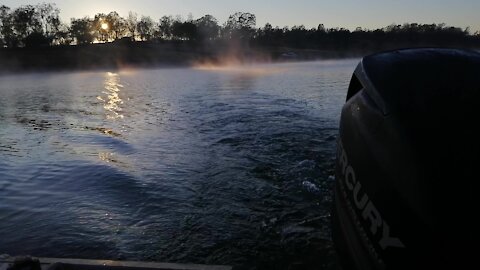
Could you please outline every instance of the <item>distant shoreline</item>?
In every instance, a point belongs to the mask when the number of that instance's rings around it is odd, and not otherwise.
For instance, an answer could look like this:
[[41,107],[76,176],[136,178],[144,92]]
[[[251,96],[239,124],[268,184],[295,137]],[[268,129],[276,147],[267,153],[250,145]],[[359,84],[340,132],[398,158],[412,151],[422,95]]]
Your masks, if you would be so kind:
[[353,31],[342,27],[327,28],[320,22],[317,27],[308,28],[303,25],[281,28],[268,23],[258,28],[256,15],[249,12],[236,12],[230,15],[227,21],[219,22],[214,16],[207,14],[195,20],[192,15],[187,19],[166,15],[156,19],[131,12],[124,18],[115,11],[94,14],[95,17],[71,18],[69,25],[61,22],[59,9],[53,3],[40,3],[35,5],[21,5],[13,9],[0,3],[0,73],[13,73],[29,71],[56,71],[159,67],[188,66],[200,63],[215,66],[251,63],[275,63],[285,61],[299,61],[355,57],[359,57],[379,51],[414,47],[451,46],[459,48],[480,48],[480,32],[471,33],[470,29],[440,24],[426,24],[411,22],[400,24],[392,24],[381,28],[373,29],[358,27]]
[[240,64],[274,63],[297,61],[309,61],[325,59],[356,57],[364,55],[360,52],[350,52],[319,50],[258,47],[235,49],[226,46],[196,46],[188,43],[170,42],[157,43],[149,42],[131,42],[127,43],[114,42],[72,46],[59,46],[28,48],[0,48],[0,74],[28,72],[56,71],[94,70],[132,68],[167,67],[185,67],[197,64],[223,65]]
[[214,44],[200,46],[187,42],[114,42],[71,46],[54,46],[30,48],[0,48],[0,74],[49,71],[81,71],[115,69],[138,68],[186,67],[198,64],[205,64],[218,66],[229,65],[272,63],[299,61],[309,61],[361,57],[374,51],[362,50],[350,51],[336,50],[293,49],[282,47],[263,47],[235,48]]

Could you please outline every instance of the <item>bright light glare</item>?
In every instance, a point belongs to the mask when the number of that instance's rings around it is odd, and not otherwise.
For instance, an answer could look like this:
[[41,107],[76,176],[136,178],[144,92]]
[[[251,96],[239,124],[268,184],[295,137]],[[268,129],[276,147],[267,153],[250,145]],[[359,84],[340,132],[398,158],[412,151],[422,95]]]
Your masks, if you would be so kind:
[[109,28],[107,23],[103,23],[102,22],[101,27],[103,30],[107,30]]

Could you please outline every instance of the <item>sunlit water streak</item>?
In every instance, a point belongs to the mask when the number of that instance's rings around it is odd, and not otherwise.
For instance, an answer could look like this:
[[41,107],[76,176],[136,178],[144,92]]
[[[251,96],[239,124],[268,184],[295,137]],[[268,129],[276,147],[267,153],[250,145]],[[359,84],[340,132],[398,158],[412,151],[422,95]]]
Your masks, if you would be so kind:
[[103,106],[107,113],[106,115],[107,119],[112,119],[123,118],[121,105],[123,105],[123,101],[120,97],[120,89],[125,87],[119,83],[119,75],[115,73],[107,72],[105,82],[105,91],[101,92],[107,97],[98,96],[97,99],[101,100],[105,104]]
[[225,264],[261,269],[281,269],[304,264],[304,268],[321,266],[332,267],[333,259],[329,222],[334,151],[339,116],[348,83],[356,60],[337,61],[206,69],[167,69],[106,72],[53,73],[7,76],[0,78],[0,253],[29,254],[40,256],[139,260]]

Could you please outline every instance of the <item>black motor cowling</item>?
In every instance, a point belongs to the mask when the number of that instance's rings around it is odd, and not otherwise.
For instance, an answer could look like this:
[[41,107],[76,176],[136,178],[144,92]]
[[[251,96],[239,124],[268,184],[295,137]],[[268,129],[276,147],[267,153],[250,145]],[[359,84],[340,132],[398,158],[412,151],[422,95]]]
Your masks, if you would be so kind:
[[453,49],[407,49],[376,54],[363,58],[354,73],[342,111],[337,151],[335,196],[333,214],[333,236],[341,264],[347,269],[423,269],[446,268],[455,269],[478,264],[476,256],[479,241],[480,197],[479,193],[480,171],[480,134],[477,130],[480,125],[480,53]]

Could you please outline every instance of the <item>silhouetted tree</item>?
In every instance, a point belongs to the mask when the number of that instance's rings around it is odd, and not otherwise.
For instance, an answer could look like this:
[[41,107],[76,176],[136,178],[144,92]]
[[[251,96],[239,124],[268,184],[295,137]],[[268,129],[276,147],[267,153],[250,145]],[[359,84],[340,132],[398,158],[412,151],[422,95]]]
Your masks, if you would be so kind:
[[183,28],[182,30],[183,23],[181,20],[177,19],[173,21],[171,29],[172,29],[172,36],[173,38],[178,40],[183,38]]
[[281,28],[275,27],[268,23],[262,28],[256,28],[256,17],[253,13],[239,12],[231,15],[222,27],[212,15],[206,15],[195,20],[190,13],[186,21],[179,16],[175,19],[171,16],[162,16],[157,25],[150,17],[142,16],[139,21],[137,14],[130,12],[127,18],[121,17],[117,12],[113,11],[107,14],[99,13],[92,19],[88,18],[72,19],[69,28],[61,22],[58,8],[53,4],[42,3],[37,5],[25,5],[12,10],[5,5],[0,6],[0,47],[43,46],[72,44],[87,44],[95,41],[106,42],[120,39],[128,35],[132,40],[140,39],[144,41],[149,41],[154,39],[173,40],[206,41],[210,42],[221,38],[229,44],[244,46],[249,45],[295,48],[303,49],[372,51],[402,47],[423,46],[455,46],[476,47],[480,46],[480,32],[471,33],[469,28],[450,27],[443,24],[428,24],[408,23],[401,25],[394,24],[380,29],[370,30],[358,27],[353,31],[343,28],[327,28],[321,23],[315,28],[307,28],[302,25]]
[[284,29],[280,29],[279,27],[272,28],[274,27],[269,23],[267,23],[264,27],[257,30],[257,32],[255,40],[256,43],[261,45],[276,46],[285,46],[285,33]]
[[224,30],[224,37],[231,38],[237,38],[243,40],[247,40],[251,38],[253,34],[256,23],[256,16],[251,13],[237,12],[229,17],[225,25]]
[[58,26],[58,29],[56,33],[54,35],[54,39],[53,44],[56,45],[69,45],[73,43],[74,42],[74,38],[71,34],[70,32],[70,28],[66,25],[62,23]]
[[309,45],[307,45],[308,41],[306,38],[308,35],[308,31],[303,24],[298,26],[296,25],[289,30],[291,31],[287,31],[285,37],[289,45],[290,43],[292,47],[299,48],[305,48]]
[[[95,38],[98,40],[102,42],[108,42],[110,38],[111,34],[111,26],[107,19],[107,15],[103,13],[99,13],[97,14],[96,14],[93,20],[92,29],[94,33]],[[107,26],[106,28],[101,27],[104,25],[108,25]]]
[[155,25],[154,21],[148,16],[142,16],[140,20],[137,24],[137,30],[139,34],[140,39],[144,41],[151,40],[153,36],[155,29],[154,30]]
[[181,22],[183,21],[176,20],[173,22],[172,29],[172,34],[175,39],[182,40],[195,40],[197,35],[197,28],[195,24],[191,21]]
[[18,46],[18,39],[14,31],[13,17],[10,11],[11,11],[9,7],[5,6],[0,6],[0,38],[1,46],[14,47]]
[[196,25],[197,31],[197,38],[200,40],[212,40],[216,39],[219,35],[220,27],[216,18],[211,15],[206,15],[196,20],[195,20],[194,24]]
[[2,6],[0,10],[0,24],[1,28],[0,35],[3,44],[9,47],[26,46],[50,46],[55,38],[61,24],[59,16],[59,10],[53,4],[42,3],[34,6],[30,5],[21,6],[12,11],[7,6]]
[[42,27],[42,33],[47,37],[52,39],[59,30],[61,23],[59,16],[60,11],[54,4],[46,3],[41,3],[36,6],[36,10],[38,18]]
[[131,38],[133,40],[135,39],[137,31],[136,30],[137,28],[138,18],[137,14],[131,11],[130,11],[126,20],[126,27],[128,34]]
[[35,6],[29,5],[24,5],[26,6],[21,6],[14,10],[12,14],[13,22],[13,26],[16,36],[18,40],[21,45],[25,45],[26,38],[31,34],[35,33],[33,39],[38,39],[38,37],[42,32],[42,24],[39,16],[37,16],[36,10]]
[[70,35],[75,39],[77,44],[89,44],[93,42],[95,38],[94,33],[95,33],[94,26],[94,22],[90,19],[91,18],[85,17],[81,19],[72,19],[71,22],[70,31]]
[[322,33],[326,33],[326,30],[324,24],[319,24],[317,27],[317,32]]
[[250,13],[240,12],[236,12],[236,13],[230,16],[227,22],[227,27],[229,27],[233,29],[240,29],[244,28],[251,29],[255,27],[256,23],[256,17],[254,14]]
[[167,40],[172,39],[173,33],[172,35],[173,25],[174,20],[172,16],[164,16],[159,20],[158,29],[158,37],[162,39],[166,39]]
[[110,39],[116,40],[120,39],[124,36],[127,31],[127,20],[121,17],[117,12],[114,11],[109,13],[106,17],[106,21],[109,26],[109,29]]

